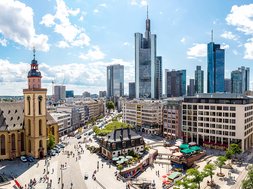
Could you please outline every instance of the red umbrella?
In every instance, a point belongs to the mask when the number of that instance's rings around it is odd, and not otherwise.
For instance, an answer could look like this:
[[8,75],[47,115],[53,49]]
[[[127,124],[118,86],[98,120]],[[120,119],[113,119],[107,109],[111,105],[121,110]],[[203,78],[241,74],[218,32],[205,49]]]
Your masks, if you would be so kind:
[[167,181],[168,180],[163,180],[163,184],[165,184]]
[[16,180],[14,180],[14,181],[18,188],[22,188],[21,187],[20,183]]
[[163,175],[162,178],[166,178],[167,176],[168,175]]

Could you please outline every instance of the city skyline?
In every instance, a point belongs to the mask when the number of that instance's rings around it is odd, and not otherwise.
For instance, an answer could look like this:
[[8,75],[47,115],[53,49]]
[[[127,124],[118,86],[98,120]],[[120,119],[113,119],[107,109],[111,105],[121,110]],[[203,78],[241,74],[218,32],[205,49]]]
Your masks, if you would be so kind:
[[[0,95],[20,95],[27,84],[26,74],[29,69],[32,56],[31,47],[35,46],[37,51],[36,56],[43,76],[42,81],[42,87],[46,87],[50,96],[53,80],[57,84],[65,84],[67,90],[74,90],[76,94],[82,94],[83,90],[93,93],[106,89],[106,66],[113,64],[122,64],[125,68],[125,93],[128,93],[128,82],[134,82],[134,33],[139,32],[143,33],[146,16],[146,5],[149,4],[149,17],[151,21],[151,32],[157,34],[157,50],[163,58],[163,70],[182,69],[187,69],[187,82],[194,77],[195,66],[200,65],[204,71],[205,85],[207,70],[207,60],[206,53],[207,45],[211,40],[210,34],[212,29],[214,30],[214,42],[219,44],[226,49],[225,72],[225,78],[230,78],[230,72],[241,66],[250,67],[253,57],[253,36],[252,19],[253,5],[248,1],[239,2],[235,1],[220,1],[204,2],[197,0],[184,1],[178,2],[134,0],[119,1],[110,1],[88,2],[76,1],[70,2],[62,0],[52,1],[47,1],[43,4],[36,4],[25,0],[21,1],[3,0],[0,4],[1,11],[0,16],[0,48],[1,52],[0,59],[0,84],[1,88]],[[213,14],[208,14],[211,9]],[[252,81],[249,88],[252,89]]]

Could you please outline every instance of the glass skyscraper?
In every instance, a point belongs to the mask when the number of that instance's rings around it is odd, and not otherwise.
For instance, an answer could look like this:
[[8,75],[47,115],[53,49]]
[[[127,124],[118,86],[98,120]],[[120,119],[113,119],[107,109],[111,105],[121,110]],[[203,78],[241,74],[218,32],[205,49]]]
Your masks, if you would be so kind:
[[195,92],[198,93],[204,93],[204,72],[205,71],[201,70],[201,66],[197,66],[195,72]]
[[225,50],[220,48],[220,45],[213,42],[209,42],[211,43],[208,43],[207,51],[208,55],[207,59],[208,63],[207,83],[207,92],[209,93],[224,92],[224,78]]
[[124,66],[119,64],[115,65],[113,65],[107,66],[107,97],[111,97],[122,96],[124,95]]
[[186,95],[186,70],[180,70],[176,71],[174,70],[170,71],[167,69],[165,69],[165,93],[166,97],[177,97]]
[[237,69],[239,70],[232,71],[231,74],[231,92],[234,93],[244,93],[244,92],[249,90],[250,76],[249,78],[250,73],[250,69],[243,66],[239,68]]
[[150,98],[159,99],[162,95],[162,57],[156,57],[156,34],[151,34],[150,29],[150,20],[147,14],[145,37],[140,33],[135,33],[135,80],[136,98]]
[[129,82],[129,98],[131,99],[135,98],[135,82]]

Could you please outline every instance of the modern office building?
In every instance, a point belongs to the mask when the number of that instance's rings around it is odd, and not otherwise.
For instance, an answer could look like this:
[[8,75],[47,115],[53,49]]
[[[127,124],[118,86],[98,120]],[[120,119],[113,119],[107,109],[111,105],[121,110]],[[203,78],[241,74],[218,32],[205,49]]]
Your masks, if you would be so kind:
[[243,94],[244,92],[249,91],[250,75],[250,69],[243,66],[239,68],[237,69],[239,70],[232,71],[231,74],[231,92],[234,93],[239,93]]
[[67,90],[66,93],[66,98],[74,98],[74,91],[72,90]]
[[194,96],[195,94],[195,80],[194,79],[190,79],[189,81],[189,85],[187,87],[187,96]]
[[186,70],[180,70],[176,71],[174,70],[170,71],[167,69],[165,69],[165,96],[168,97],[178,97],[186,95]]
[[201,70],[201,66],[196,66],[195,75],[195,92],[198,93],[204,93],[204,72],[205,71]]
[[149,133],[155,134],[162,133],[162,124],[163,120],[162,119],[163,109],[163,105],[161,101],[155,100],[132,100],[130,101],[123,101],[122,110],[123,114],[122,119],[123,122],[130,124],[137,127],[137,129],[138,129],[144,132]]
[[107,97],[122,96],[124,95],[124,66],[119,64],[115,65],[113,65],[107,66]]
[[145,37],[140,33],[135,33],[135,85],[136,93],[135,98],[141,98],[148,99],[146,98],[159,99],[162,95],[162,56],[156,57],[156,34],[151,34],[150,27],[150,20],[147,13],[146,26]]
[[236,143],[240,146],[243,151],[248,150],[253,144],[253,98],[237,94],[217,93],[212,94],[200,94],[196,96],[192,97],[185,97],[182,106],[182,128],[186,142],[194,141],[201,145],[212,146],[213,148],[224,149],[232,143]]
[[106,91],[99,91],[99,97],[101,98],[106,97]]
[[224,92],[229,93],[231,93],[231,79],[225,78],[224,83],[225,81],[224,86]]
[[130,99],[134,99],[135,97],[135,82],[129,82],[129,97]]
[[54,99],[56,102],[61,100],[65,100],[66,96],[66,86],[61,85],[57,85],[55,86],[54,87]]
[[224,77],[225,57],[225,50],[220,48],[220,44],[215,44],[214,42],[210,42],[209,44],[208,42],[207,55],[207,61],[208,65],[207,72],[207,93],[213,93],[220,92],[224,92]]
[[84,91],[82,95],[84,98],[89,98],[91,96],[90,92]]
[[181,119],[181,111],[183,98],[182,97],[178,97],[176,98],[170,98],[163,100],[164,105],[163,106],[163,136],[167,139],[173,139],[182,138]]

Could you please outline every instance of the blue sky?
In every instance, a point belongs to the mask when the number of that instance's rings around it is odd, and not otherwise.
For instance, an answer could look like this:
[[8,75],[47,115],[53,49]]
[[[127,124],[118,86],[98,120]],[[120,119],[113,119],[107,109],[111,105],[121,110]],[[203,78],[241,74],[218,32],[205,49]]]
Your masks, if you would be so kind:
[[[75,94],[80,94],[85,90],[96,94],[100,90],[106,90],[106,66],[119,63],[125,65],[125,93],[128,93],[128,82],[134,81],[134,33],[139,32],[143,33],[145,29],[146,5],[149,4],[149,17],[151,21],[151,32],[157,34],[157,54],[163,56],[163,69],[187,69],[187,80],[194,77],[194,70],[197,65],[201,65],[206,74],[206,45],[211,39],[210,35],[212,28],[214,32],[214,42],[222,45],[226,50],[225,76],[230,78],[230,72],[240,66],[246,66],[252,68],[253,56],[253,6],[252,1],[246,0],[242,1],[234,0],[211,0],[207,1],[199,0],[116,0],[48,0],[40,1],[24,0],[0,0],[0,95],[22,95],[22,89],[26,87],[26,78],[32,56],[32,47],[35,46],[37,50],[36,57],[40,65],[40,69],[43,75],[43,86],[48,88],[48,94],[51,94],[52,81],[58,84],[65,84],[68,90],[75,90]],[[250,78],[253,80],[253,73]]]

